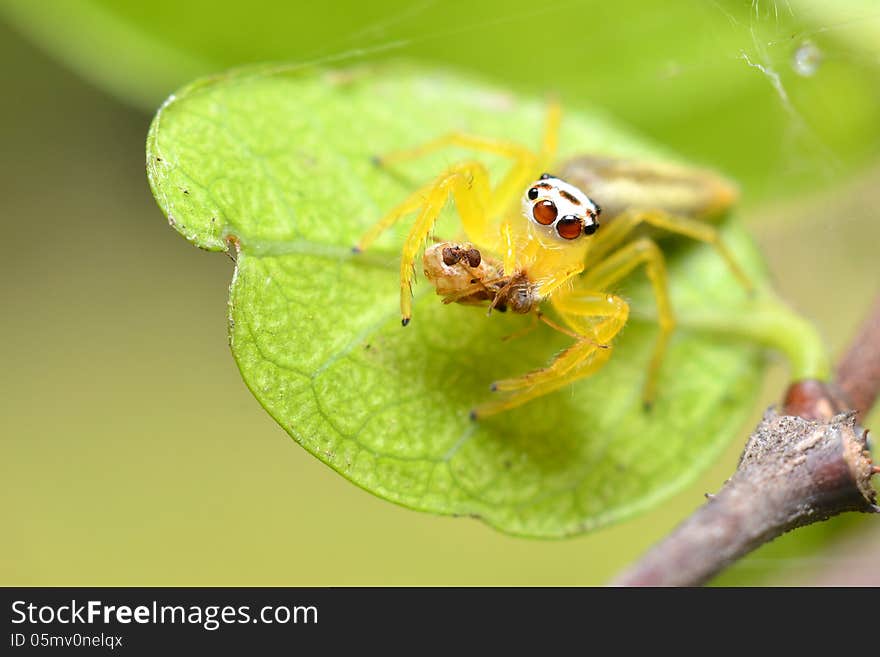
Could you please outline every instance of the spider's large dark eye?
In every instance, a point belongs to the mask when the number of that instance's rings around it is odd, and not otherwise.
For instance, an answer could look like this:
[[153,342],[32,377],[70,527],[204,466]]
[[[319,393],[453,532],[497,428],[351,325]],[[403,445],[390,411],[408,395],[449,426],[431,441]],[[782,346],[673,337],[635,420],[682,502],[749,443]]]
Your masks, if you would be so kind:
[[530,200],[534,200],[538,198],[539,193],[538,189],[533,187],[528,190],[527,195]]
[[533,216],[538,223],[544,225],[551,225],[556,219],[558,214],[558,210],[553,202],[549,200],[545,200],[535,204],[533,211]]
[[581,221],[579,218],[573,215],[565,215],[556,225],[556,230],[559,235],[565,239],[572,240],[580,236],[582,228]]

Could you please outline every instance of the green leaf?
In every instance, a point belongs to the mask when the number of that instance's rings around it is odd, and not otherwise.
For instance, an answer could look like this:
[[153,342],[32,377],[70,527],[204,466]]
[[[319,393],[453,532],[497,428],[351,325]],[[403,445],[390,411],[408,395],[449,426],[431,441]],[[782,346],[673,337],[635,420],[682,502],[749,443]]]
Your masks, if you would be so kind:
[[[245,381],[262,405],[297,442],[345,477],[381,497],[422,511],[478,517],[507,533],[556,538],[590,530],[655,505],[694,478],[740,428],[758,392],[763,360],[756,344],[683,328],[676,333],[661,374],[659,399],[651,412],[642,410],[641,389],[657,327],[646,318],[653,307],[641,274],[623,292],[644,304],[626,328],[608,365],[597,375],[510,412],[473,423],[468,410],[490,397],[489,382],[543,365],[569,340],[543,325],[510,342],[501,339],[525,327],[530,319],[440,302],[425,283],[416,286],[413,322],[406,330],[400,327],[397,272],[402,228],[382,238],[376,250],[353,256],[349,247],[382,213],[463,154],[450,150],[386,172],[371,165],[371,155],[417,144],[454,129],[537,145],[546,103],[518,98],[484,84],[436,71],[397,66],[341,72],[282,66],[239,71],[196,82],[168,100],[154,119],[147,142],[148,175],[157,201],[175,229],[199,247],[220,252],[232,237],[240,246],[230,293],[230,343]],[[690,246],[677,249],[670,261],[673,302],[681,316],[707,307],[735,318],[744,312],[746,295],[711,248]],[[646,159],[668,159],[670,155],[633,136],[601,114],[579,112],[564,115],[561,142],[564,154],[603,153]],[[759,257],[737,222],[724,226],[724,238],[757,282],[766,276]],[[449,211],[436,234],[453,236],[456,225]],[[484,158],[494,175],[503,170],[503,161]]]

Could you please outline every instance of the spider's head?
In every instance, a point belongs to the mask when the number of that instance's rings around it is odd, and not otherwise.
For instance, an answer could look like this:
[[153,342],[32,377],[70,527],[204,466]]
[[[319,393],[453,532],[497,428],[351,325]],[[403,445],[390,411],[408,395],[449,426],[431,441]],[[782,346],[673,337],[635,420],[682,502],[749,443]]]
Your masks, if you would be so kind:
[[574,240],[584,235],[592,235],[599,227],[598,219],[601,209],[586,194],[576,187],[560,179],[545,173],[525,191],[522,202],[523,214],[533,223],[543,227],[555,236],[564,240]]

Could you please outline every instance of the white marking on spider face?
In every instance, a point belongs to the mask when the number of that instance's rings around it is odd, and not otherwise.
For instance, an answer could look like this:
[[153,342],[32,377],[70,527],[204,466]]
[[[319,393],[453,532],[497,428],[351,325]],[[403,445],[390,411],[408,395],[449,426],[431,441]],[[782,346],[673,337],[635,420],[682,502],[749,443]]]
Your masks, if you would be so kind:
[[[522,200],[522,213],[537,227],[544,229],[547,234],[565,242],[570,241],[584,234],[592,234],[598,226],[598,215],[600,211],[596,203],[577,187],[563,180],[553,177],[546,177],[538,180],[531,184],[524,193]],[[556,210],[556,218],[550,224],[538,220],[535,207],[549,201]],[[574,234],[571,229],[572,220],[576,220],[580,228],[580,232]],[[569,224],[569,230],[565,231],[565,224]]]

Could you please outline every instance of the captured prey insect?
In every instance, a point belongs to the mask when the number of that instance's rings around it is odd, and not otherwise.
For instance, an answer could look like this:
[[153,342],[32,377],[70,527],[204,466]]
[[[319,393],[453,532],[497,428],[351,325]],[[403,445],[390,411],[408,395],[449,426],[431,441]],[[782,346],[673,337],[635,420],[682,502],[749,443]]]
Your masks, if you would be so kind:
[[[629,319],[629,304],[610,289],[639,266],[644,266],[656,300],[660,330],[648,369],[642,397],[648,406],[655,399],[657,375],[676,321],[669,299],[665,259],[655,240],[639,226],[681,235],[711,244],[746,288],[751,289],[750,281],[721,240],[711,221],[723,215],[737,197],[735,186],[716,175],[699,169],[590,156],[577,158],[558,165],[556,175],[541,172],[553,166],[561,117],[559,106],[550,105],[541,148],[537,153],[518,144],[459,133],[448,134],[411,150],[399,151],[382,157],[379,163],[386,166],[453,146],[510,158],[513,164],[504,177],[492,186],[486,165],[474,160],[455,164],[395,207],[364,235],[354,251],[366,250],[383,231],[411,213],[418,215],[403,244],[400,265],[400,305],[404,327],[411,319],[414,264],[450,194],[453,199],[468,241],[442,242],[425,248],[422,259],[425,275],[446,303],[478,304],[522,314],[531,313],[572,338],[574,342],[542,369],[492,383],[491,389],[505,394],[472,410],[472,417],[482,417],[510,409],[565,386],[600,369],[610,359],[614,339]],[[566,326],[554,323],[540,311],[548,300]]]

